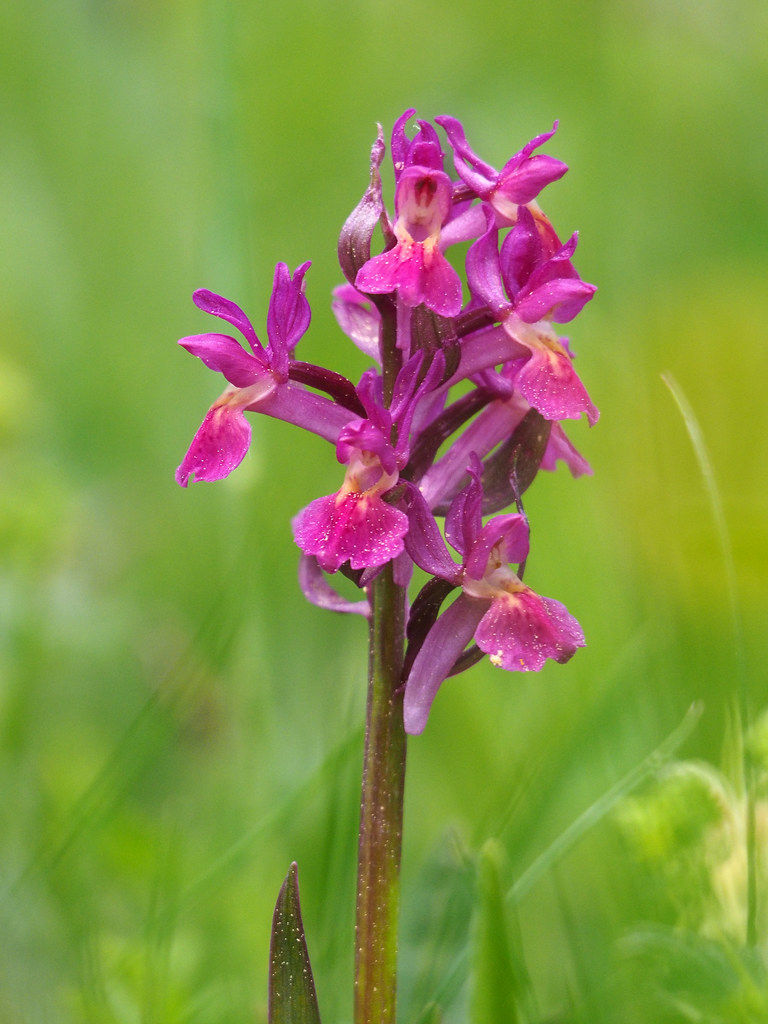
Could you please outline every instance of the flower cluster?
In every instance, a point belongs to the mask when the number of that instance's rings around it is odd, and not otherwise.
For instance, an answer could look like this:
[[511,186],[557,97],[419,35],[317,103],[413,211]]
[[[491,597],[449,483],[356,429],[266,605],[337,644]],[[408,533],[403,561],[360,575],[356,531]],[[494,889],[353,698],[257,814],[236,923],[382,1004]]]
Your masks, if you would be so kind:
[[[224,478],[242,461],[251,440],[246,411],[266,413],[312,431],[332,443],[345,475],[338,491],[313,501],[293,519],[293,534],[301,552],[300,582],[307,599],[332,610],[369,614],[366,590],[383,566],[392,562],[396,581],[408,586],[415,565],[429,575],[410,606],[404,674],[406,731],[421,733],[442,680],[487,654],[493,664],[509,670],[539,670],[547,659],[564,662],[585,642],[580,626],[560,602],[540,596],[522,582],[530,536],[521,498],[540,468],[552,471],[561,460],[576,477],[590,468],[566,437],[561,421],[586,416],[591,425],[599,415],[574,367],[573,353],[555,325],[572,321],[595,291],[573,267],[576,234],[563,244],[536,200],[543,189],[566,173],[567,165],[538,151],[557,129],[535,137],[497,171],[474,154],[457,119],[437,116],[451,152],[456,177],[449,175],[439,133],[432,124],[418,119],[412,138],[405,129],[415,111],[408,110],[395,122],[391,142],[395,187],[393,218],[385,208],[380,170],[386,150],[381,129],[371,152],[369,187],[342,229],[337,251],[346,282],[334,291],[333,309],[340,328],[373,362],[356,386],[336,372],[295,359],[295,349],[311,320],[303,285],[308,262],[291,274],[286,264],[277,265],[267,319],[268,345],[261,344],[250,321],[236,304],[202,289],[194,294],[195,305],[239,330],[248,349],[228,334],[210,333],[183,338],[180,344],[226,378],[229,385],[207,414],[175,476],[179,484]],[[342,571],[362,589],[360,602],[342,599],[326,577]],[[452,247],[467,242],[464,280],[444,253]],[[375,232],[384,236],[383,252],[370,254]]]

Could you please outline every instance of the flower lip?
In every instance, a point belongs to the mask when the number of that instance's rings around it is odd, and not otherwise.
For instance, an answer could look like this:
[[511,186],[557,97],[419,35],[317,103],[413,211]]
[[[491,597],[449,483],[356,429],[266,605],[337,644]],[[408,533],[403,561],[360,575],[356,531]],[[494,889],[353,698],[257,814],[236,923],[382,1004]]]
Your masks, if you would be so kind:
[[293,519],[293,533],[297,544],[306,555],[314,556],[325,572],[336,573],[347,561],[354,570],[381,566],[403,552],[403,540],[408,528],[407,516],[383,500],[375,491],[363,492],[343,489],[337,493],[316,499]]
[[526,586],[518,590],[499,597],[493,601],[478,627],[475,636],[478,646],[490,655],[490,660],[498,667],[514,671],[539,671],[548,658],[562,664],[570,659],[577,648],[585,646],[584,635],[578,623],[561,603],[553,599],[541,597]]
[[176,473],[176,482],[183,487],[187,487],[190,480],[201,481],[215,481],[225,477],[241,463],[250,445],[251,429],[243,413],[244,409],[242,402],[243,391],[230,386],[208,411]]

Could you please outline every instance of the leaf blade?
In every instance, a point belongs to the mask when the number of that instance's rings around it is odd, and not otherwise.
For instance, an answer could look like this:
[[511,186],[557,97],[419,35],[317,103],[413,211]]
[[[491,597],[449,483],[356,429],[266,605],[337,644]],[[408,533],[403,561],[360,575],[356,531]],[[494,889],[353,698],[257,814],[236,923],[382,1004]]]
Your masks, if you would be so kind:
[[269,979],[269,1024],[321,1024],[314,982],[306,942],[300,908],[297,864],[293,862],[278,894],[273,919],[270,948]]

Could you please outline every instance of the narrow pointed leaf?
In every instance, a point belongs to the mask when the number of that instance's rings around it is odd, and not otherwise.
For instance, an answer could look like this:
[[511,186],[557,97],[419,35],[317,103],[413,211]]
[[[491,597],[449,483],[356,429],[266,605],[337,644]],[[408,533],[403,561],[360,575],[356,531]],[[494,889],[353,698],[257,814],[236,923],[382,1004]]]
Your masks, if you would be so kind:
[[300,909],[297,864],[293,863],[279,893],[273,918],[270,952],[269,979],[269,1024],[320,1024],[320,1017]]

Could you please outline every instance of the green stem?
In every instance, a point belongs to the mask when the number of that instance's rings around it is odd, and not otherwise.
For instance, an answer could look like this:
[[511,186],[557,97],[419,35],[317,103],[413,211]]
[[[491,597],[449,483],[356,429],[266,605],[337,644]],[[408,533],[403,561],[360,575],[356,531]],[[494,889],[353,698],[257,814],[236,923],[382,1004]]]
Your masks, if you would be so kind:
[[396,961],[406,742],[403,724],[402,693],[398,691],[402,666],[405,619],[405,591],[394,582],[391,562],[382,571],[371,586],[370,656],[365,749],[363,771],[358,861],[354,1024],[394,1024],[396,1012]]

